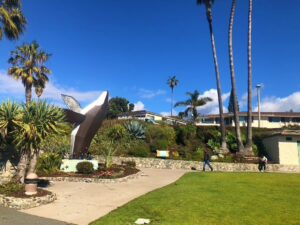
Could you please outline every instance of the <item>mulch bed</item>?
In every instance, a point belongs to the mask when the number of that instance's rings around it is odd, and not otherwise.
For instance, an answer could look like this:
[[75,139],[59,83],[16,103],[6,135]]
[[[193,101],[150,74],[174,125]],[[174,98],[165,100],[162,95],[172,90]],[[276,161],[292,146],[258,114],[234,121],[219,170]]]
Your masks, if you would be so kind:
[[50,195],[51,193],[51,192],[38,188],[37,193],[36,195],[27,195],[25,194],[25,190],[21,190],[17,192],[12,193],[8,195],[6,195],[10,197],[23,198],[39,197],[47,196],[45,195]]
[[141,171],[135,168],[121,165],[113,165],[111,168],[107,169],[104,168],[103,165],[100,165],[98,170],[91,174],[68,173],[64,172],[56,172],[58,173],[43,175],[45,174],[39,174],[40,177],[71,177],[90,178],[109,179],[121,178],[134,174],[139,173],[137,172]]

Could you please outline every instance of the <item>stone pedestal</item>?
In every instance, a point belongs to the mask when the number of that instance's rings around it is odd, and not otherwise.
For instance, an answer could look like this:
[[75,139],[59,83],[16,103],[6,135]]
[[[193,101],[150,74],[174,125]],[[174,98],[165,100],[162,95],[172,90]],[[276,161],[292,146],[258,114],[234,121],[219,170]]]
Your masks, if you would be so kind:
[[26,178],[25,181],[25,194],[28,195],[33,195],[37,194],[37,190],[38,176],[34,173],[29,173]]

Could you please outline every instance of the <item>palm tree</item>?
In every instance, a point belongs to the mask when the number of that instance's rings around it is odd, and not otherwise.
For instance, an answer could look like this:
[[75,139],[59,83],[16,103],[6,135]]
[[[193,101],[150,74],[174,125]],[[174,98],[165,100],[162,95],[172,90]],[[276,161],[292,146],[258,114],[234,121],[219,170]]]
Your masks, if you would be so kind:
[[230,69],[232,87],[231,96],[230,100],[232,100],[233,111],[234,115],[235,128],[237,144],[239,152],[241,152],[244,150],[244,146],[242,140],[241,132],[240,128],[238,103],[237,96],[236,85],[236,81],[234,65],[233,43],[233,30],[234,20],[236,8],[236,0],[232,0],[232,5],[230,18],[229,25],[229,34],[228,32],[229,40],[228,44],[229,48]]
[[37,96],[40,97],[44,90],[45,86],[48,81],[48,76],[52,72],[44,65],[51,55],[39,49],[39,44],[35,41],[30,44],[25,44],[17,48],[16,50],[11,52],[11,57],[8,62],[13,66],[8,70],[8,74],[12,76],[17,80],[21,79],[22,82],[25,88],[26,104],[30,103],[32,98],[32,87],[34,87],[36,91]]
[[[65,114],[63,110],[55,106],[47,104],[45,101],[41,101],[37,102],[32,102],[29,104],[23,105],[19,119],[15,122],[17,129],[14,137],[16,146],[23,149],[31,156],[29,172],[35,172],[36,163],[40,153],[40,147],[42,143],[48,136],[53,135],[60,135],[64,134],[68,129],[67,124],[65,121]],[[20,174],[22,178],[26,174]]]
[[14,40],[18,39],[23,32],[24,32],[26,23],[26,20],[21,10],[21,5],[20,0],[0,0],[0,40],[5,36],[6,38],[10,40]]
[[200,93],[196,90],[192,93],[193,92],[188,92],[186,93],[189,97],[190,98],[185,101],[175,103],[175,107],[184,106],[186,107],[186,110],[184,112],[185,117],[188,117],[186,116],[191,115],[192,117],[192,121],[195,122],[198,120],[200,114],[199,113],[197,109],[199,109],[197,108],[204,105],[208,102],[213,100],[212,99],[208,97],[200,98]]
[[170,77],[167,82],[169,86],[171,89],[172,96],[171,99],[171,118],[173,114],[174,98],[174,88],[178,85],[179,81],[179,80],[176,79],[176,76],[172,76],[174,77]]
[[197,4],[200,5],[205,5],[206,10],[206,14],[209,26],[210,35],[211,39],[211,43],[213,52],[213,56],[215,69],[217,86],[218,99],[219,107],[220,120],[221,136],[221,143],[222,149],[225,153],[226,152],[228,151],[226,141],[226,134],[224,118],[223,112],[222,91],[221,86],[220,73],[219,69],[218,62],[216,47],[213,29],[213,21],[212,6],[214,2],[214,0],[197,0]]
[[248,105],[247,124],[247,131],[246,154],[253,155],[252,146],[252,9],[253,5],[252,0],[249,0],[249,5],[248,24]]

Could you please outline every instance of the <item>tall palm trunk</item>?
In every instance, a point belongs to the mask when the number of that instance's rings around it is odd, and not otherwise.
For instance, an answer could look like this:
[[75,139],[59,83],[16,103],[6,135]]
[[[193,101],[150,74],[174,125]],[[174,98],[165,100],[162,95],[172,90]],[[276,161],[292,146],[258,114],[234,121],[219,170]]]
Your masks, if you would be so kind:
[[234,114],[235,128],[237,143],[239,152],[243,151],[244,150],[244,146],[242,142],[242,140],[240,126],[238,111],[238,102],[237,98],[236,81],[234,65],[233,43],[233,31],[234,21],[236,6],[236,0],[233,0],[232,3],[231,13],[230,17],[229,28],[229,44],[228,42],[229,48],[230,67],[231,81],[232,86],[233,104],[233,110]]
[[174,101],[173,103],[174,99],[174,91],[172,87],[171,90],[171,118],[173,114],[173,109]]
[[30,102],[31,104],[32,94],[32,86],[27,84],[25,86],[25,90],[26,102],[27,106]]
[[252,148],[252,6],[253,8],[252,0],[249,0],[249,6],[248,25],[248,105],[247,132],[247,142],[246,146],[247,154],[251,154],[253,153]]
[[224,119],[223,110],[222,94],[221,85],[219,68],[218,63],[216,48],[214,35],[212,23],[213,18],[212,13],[212,8],[210,7],[206,7],[207,21],[208,19],[210,34],[212,47],[213,51],[213,55],[215,68],[216,77],[217,87],[218,98],[219,108],[220,119],[221,137],[221,145],[222,149],[224,152],[228,152],[226,141],[226,135]]
[[23,151],[22,149],[20,158],[17,168],[18,178],[21,183],[24,183],[25,178],[26,174],[26,171],[29,160],[29,156],[28,151],[24,150]]

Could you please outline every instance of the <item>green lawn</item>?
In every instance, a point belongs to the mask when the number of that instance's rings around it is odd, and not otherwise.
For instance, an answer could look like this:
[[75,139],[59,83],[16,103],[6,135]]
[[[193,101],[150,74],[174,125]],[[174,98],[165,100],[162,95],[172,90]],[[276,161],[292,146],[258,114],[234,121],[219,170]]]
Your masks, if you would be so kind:
[[189,173],[175,183],[141,197],[108,214],[108,215],[91,224],[96,225],[132,225],[137,218],[148,218],[152,220],[151,225],[159,224],[170,225],[177,225],[226,224],[230,225],[239,224],[261,224],[265,225],[270,224],[275,225],[300,224],[300,174],[249,173]]

